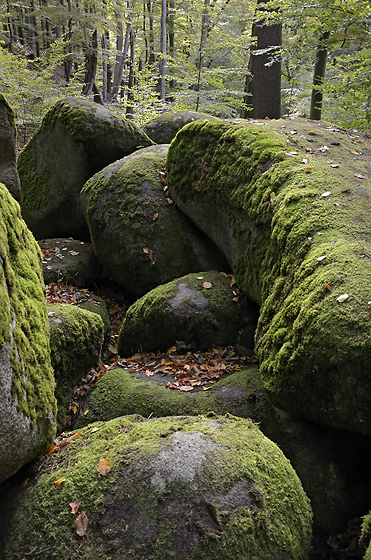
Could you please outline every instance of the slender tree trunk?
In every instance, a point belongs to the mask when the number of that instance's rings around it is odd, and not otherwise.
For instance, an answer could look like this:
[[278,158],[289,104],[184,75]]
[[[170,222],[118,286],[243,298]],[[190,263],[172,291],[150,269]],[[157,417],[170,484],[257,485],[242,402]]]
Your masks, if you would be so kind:
[[102,98],[105,103],[108,99],[108,88],[109,90],[108,81],[108,33],[104,32],[101,37],[102,55],[102,79],[103,83],[102,92]]
[[154,27],[154,10],[155,0],[147,0],[147,9],[149,17],[149,30],[148,37],[149,49],[148,64],[154,66],[156,58],[155,51]]
[[[128,4],[128,12],[126,28],[125,34],[125,38],[123,41],[122,30],[122,25],[121,28],[121,33],[119,37],[118,35],[117,52],[115,66],[114,77],[112,91],[112,101],[116,101],[120,86],[122,78],[124,67],[126,60],[129,46],[130,34],[131,36],[132,22],[130,4]],[[118,47],[121,46],[121,49]]]
[[160,80],[160,100],[165,101],[166,95],[166,84],[167,62],[167,50],[166,52],[167,42],[166,20],[167,14],[167,0],[161,0],[161,4],[162,8],[161,13],[161,43],[160,47],[161,57],[159,62]]
[[91,47],[86,47],[85,60],[85,65],[86,67],[84,81],[84,85],[82,91],[83,95],[88,95],[92,93],[95,80],[97,65],[97,50],[98,46],[97,35],[97,30],[94,30],[92,37],[91,43]]
[[[280,118],[281,112],[281,70],[280,49],[282,42],[282,24],[264,25],[264,18],[253,23],[252,32],[252,36],[256,38],[256,45],[250,52],[249,73],[246,82],[246,100],[249,99],[248,106],[252,109],[248,114],[253,118],[270,118],[275,119]],[[258,4],[262,3],[266,0],[258,0]]]
[[323,96],[323,92],[322,88],[325,75],[328,49],[328,42],[330,35],[330,31],[324,31],[320,37],[317,49],[314,71],[312,95],[311,96],[311,100],[310,119],[317,120],[321,119]]
[[135,60],[134,56],[135,54],[134,49],[135,51],[135,34],[132,29],[130,32],[130,48],[129,69],[129,73],[128,92],[127,96],[126,117],[129,119],[133,119],[134,115],[134,99],[133,88],[135,84],[135,65],[134,67]]
[[[174,59],[175,53],[175,4],[174,0],[169,0],[168,21],[168,48],[169,52],[170,62]],[[169,84],[170,89],[175,88],[175,80],[172,78]],[[174,99],[170,98],[171,102]]]
[[208,36],[209,30],[210,18],[209,14],[210,4],[210,0],[204,0],[204,9],[202,19],[201,35],[200,40],[198,52],[198,56],[196,65],[198,70],[197,81],[193,89],[198,92],[196,103],[196,111],[198,111],[200,103],[200,96],[201,78],[203,62],[204,51],[206,44]]

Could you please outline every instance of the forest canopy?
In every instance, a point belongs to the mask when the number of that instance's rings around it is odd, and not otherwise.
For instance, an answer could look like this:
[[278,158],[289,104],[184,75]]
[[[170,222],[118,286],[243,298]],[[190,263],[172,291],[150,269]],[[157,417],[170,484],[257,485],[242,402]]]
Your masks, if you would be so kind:
[[[278,102],[279,108],[273,116],[297,116],[326,119],[348,127],[370,128],[371,7],[369,1],[357,0],[272,0],[268,2],[244,0],[22,0],[16,2],[0,0],[0,13],[2,22],[0,58],[0,88],[15,109],[19,123],[38,123],[48,107],[59,99],[71,95],[89,96],[99,103],[110,104],[119,112],[141,124],[166,110],[190,110],[206,112],[226,118],[255,116],[264,118],[264,113],[254,113],[254,87],[258,80],[262,80],[258,96],[261,100],[267,95]],[[263,81],[270,72],[271,82]]]

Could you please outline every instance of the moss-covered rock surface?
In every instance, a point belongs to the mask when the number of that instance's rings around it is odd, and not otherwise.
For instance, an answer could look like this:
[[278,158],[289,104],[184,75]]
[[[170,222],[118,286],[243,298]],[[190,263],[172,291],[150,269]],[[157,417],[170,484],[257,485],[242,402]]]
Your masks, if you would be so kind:
[[[94,424],[69,444],[62,455],[51,455],[41,462],[37,478],[13,500],[12,511],[5,529],[5,558],[13,560],[29,555],[50,560],[72,559],[76,554],[85,559],[105,558],[111,560],[122,559],[124,553],[127,560],[254,560],[290,559],[303,560],[308,557],[311,532],[311,512],[309,502],[293,469],[278,447],[264,436],[251,421],[229,417],[198,418],[190,417],[164,418],[146,421],[136,416],[116,419],[102,424]],[[76,518],[81,511],[88,521],[83,538],[76,534]],[[97,467],[102,459],[111,465],[107,476],[101,475]],[[78,512],[71,515],[71,502],[80,501]]]
[[191,111],[175,111],[162,114],[143,125],[142,129],[152,140],[158,144],[163,144],[170,143],[181,128],[186,125],[197,120],[212,121],[216,120],[216,118],[206,113]]
[[19,177],[17,172],[16,151],[16,131],[14,113],[4,95],[0,92],[0,180],[8,189],[14,198],[19,202],[21,194]]
[[86,181],[98,171],[116,160],[125,156],[144,146],[152,145],[152,141],[133,123],[117,116],[110,110],[95,103],[77,98],[68,98],[59,102],[45,115],[40,128],[20,153],[18,159],[18,169],[21,185],[21,205],[25,220],[37,239],[68,236],[85,239],[88,233],[86,224],[80,208],[79,199],[80,190]]
[[43,254],[42,268],[45,284],[54,283],[62,283],[83,288],[92,286],[97,283],[102,271],[102,267],[95,255],[91,243],[81,241],[70,238],[54,238],[52,239],[43,239],[38,242]]
[[211,238],[227,256],[240,288],[262,306],[256,338],[256,349],[260,360],[263,383],[275,404],[291,413],[330,425],[369,434],[371,423],[371,379],[369,372],[371,345],[370,285],[371,281],[370,217],[371,213],[370,160],[367,139],[324,124],[297,120],[240,123],[208,122],[199,121],[185,126],[170,145],[167,162],[169,188],[176,202]]
[[142,352],[166,350],[180,341],[188,348],[202,350],[210,349],[214,346],[224,346],[240,344],[242,340],[245,346],[253,347],[253,340],[258,312],[257,306],[239,300],[231,279],[227,274],[213,271],[198,273],[192,273],[155,288],[137,301],[128,309],[118,339],[118,351],[121,356],[131,355],[138,351]]
[[49,332],[41,267],[41,253],[31,233],[22,219],[19,206],[4,185],[0,183],[0,446],[1,450],[0,473],[0,482],[18,470],[21,466],[34,457],[52,440],[55,434],[56,401],[54,395],[54,381],[50,359]]
[[221,269],[225,264],[225,259],[218,249],[192,223],[188,218],[173,205],[167,193],[164,167],[168,145],[149,146],[110,165],[98,173],[86,183],[81,193],[81,203],[88,224],[95,253],[107,273],[121,286],[134,295],[141,296],[156,286],[193,271],[216,268]]
[[100,359],[104,335],[104,326],[102,318],[98,314],[70,304],[49,304],[48,309],[48,316],[50,328],[50,336],[51,358],[56,384],[55,392],[58,406],[58,422],[62,427],[65,422],[65,414],[69,397],[75,385],[85,373],[87,368],[95,366]]

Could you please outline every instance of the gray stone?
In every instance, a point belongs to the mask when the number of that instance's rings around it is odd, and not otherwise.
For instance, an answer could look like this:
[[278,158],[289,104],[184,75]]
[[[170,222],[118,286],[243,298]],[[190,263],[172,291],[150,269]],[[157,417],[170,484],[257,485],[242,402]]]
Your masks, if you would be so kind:
[[19,178],[17,170],[16,137],[16,129],[14,119],[14,113],[7,101],[4,95],[0,92],[0,181],[4,184],[15,199],[19,202],[21,197],[21,191]]

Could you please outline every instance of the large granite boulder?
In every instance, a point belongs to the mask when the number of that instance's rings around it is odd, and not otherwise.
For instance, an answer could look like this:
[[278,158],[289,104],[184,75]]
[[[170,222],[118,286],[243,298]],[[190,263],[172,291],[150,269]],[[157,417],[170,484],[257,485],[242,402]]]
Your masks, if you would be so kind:
[[101,316],[97,313],[69,304],[51,304],[47,306],[50,329],[50,337],[51,359],[56,383],[55,394],[57,399],[58,411],[57,418],[60,426],[65,425],[66,408],[74,387],[89,367],[93,367],[99,362],[101,353],[104,335],[104,325]]
[[226,265],[225,258],[215,246],[172,202],[167,193],[166,178],[164,167],[168,145],[156,145],[138,151],[112,164],[96,174],[87,182],[81,192],[81,205],[85,214],[96,256],[103,266],[106,273],[121,286],[138,298],[156,286],[193,271],[213,269],[222,270]]
[[263,383],[275,405],[289,412],[324,424],[371,435],[371,316],[370,291],[371,277],[369,235],[371,224],[370,154],[366,142],[346,132],[324,124],[298,120],[280,121],[239,123],[199,121],[185,126],[170,145],[167,162],[169,188],[177,204],[225,253],[241,290],[262,306],[256,337],[256,349],[260,362]]
[[6,479],[18,470],[21,466],[35,457],[54,438],[56,426],[56,403],[54,393],[55,384],[50,359],[49,332],[41,267],[41,253],[31,233],[22,219],[19,206],[4,185],[0,184],[0,447],[1,451],[0,472],[0,481]]
[[180,417],[145,420],[138,415],[91,425],[74,439],[72,433],[63,452],[47,456],[39,465],[38,475],[9,504],[7,521],[1,530],[6,541],[2,557],[13,560],[40,553],[49,560],[74,557],[78,548],[85,560],[101,558],[136,560],[237,560],[277,560],[281,559],[304,560],[308,558],[311,533],[311,508],[298,478],[290,464],[276,445],[264,436],[250,420],[214,416],[210,418]]
[[180,341],[186,348],[196,350],[206,350],[216,346],[238,345],[253,348],[255,331],[259,308],[252,302],[249,306],[245,300],[239,298],[228,274],[212,271],[199,273],[192,273],[155,288],[131,305],[127,311],[118,339],[118,351],[121,356],[129,356],[139,351],[146,352],[161,350],[166,350]]
[[4,95],[0,92],[0,180],[8,189],[15,199],[19,202],[21,195],[20,183],[17,168],[16,143],[16,131],[14,113],[7,101]]
[[212,121],[217,120],[216,117],[206,113],[191,111],[174,111],[164,113],[147,122],[142,128],[145,133],[155,142],[158,144],[163,144],[170,143],[176,135],[178,131],[186,125],[197,120]]
[[50,109],[43,119],[41,127],[20,153],[18,159],[18,169],[21,185],[21,203],[24,219],[37,239],[70,236],[85,239],[88,234],[86,224],[80,208],[79,199],[80,190],[86,181],[100,169],[144,146],[152,145],[152,141],[132,122],[117,116],[110,110],[90,101],[77,98],[67,98]]

